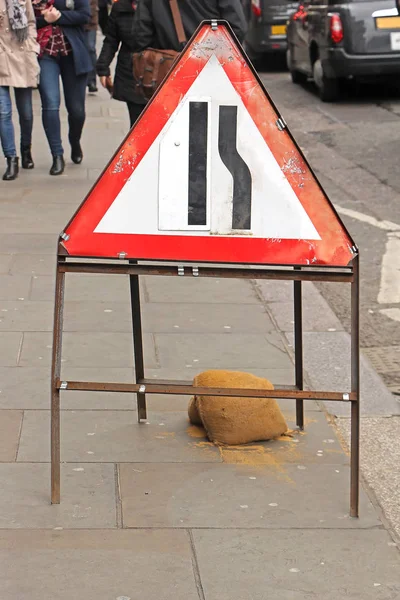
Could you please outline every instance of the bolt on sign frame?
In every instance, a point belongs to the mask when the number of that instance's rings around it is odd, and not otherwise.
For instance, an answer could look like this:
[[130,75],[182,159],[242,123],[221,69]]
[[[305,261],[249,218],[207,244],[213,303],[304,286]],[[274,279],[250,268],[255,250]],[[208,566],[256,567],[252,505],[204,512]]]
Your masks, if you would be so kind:
[[[61,235],[58,243],[51,383],[51,500],[54,505],[60,503],[60,390],[136,393],[139,423],[147,417],[146,394],[219,395],[236,397],[287,398],[296,401],[296,422],[299,429],[304,429],[304,400],[325,400],[351,403],[350,516],[358,517],[359,490],[360,378],[359,347],[359,252],[337,214],[228,25],[224,22],[210,21],[200,25],[168,76],[110,162]],[[140,297],[140,279],[143,275],[198,278],[205,277],[294,281],[294,331],[295,385],[271,390],[196,387],[189,381],[149,379],[145,375]],[[63,380],[61,374],[65,276],[75,273],[91,273],[129,276],[135,374],[134,383],[106,383]],[[127,214],[121,225],[135,226],[151,203],[160,204],[157,194],[143,200],[146,187],[131,185],[147,154],[157,157],[155,165],[159,168],[159,154],[151,151],[165,128],[179,120],[187,99],[189,125],[178,140],[175,132],[167,154],[181,151],[181,140],[189,138],[189,163],[185,163],[189,173],[189,213],[191,192],[194,199],[188,230],[208,212],[220,214],[211,203],[199,205],[199,187],[192,186],[191,170],[200,177],[202,193],[207,194],[208,121],[215,119],[218,125],[217,146],[220,158],[233,177],[232,213],[235,224],[230,232],[211,234],[201,222],[200,231],[182,233],[169,219],[166,227],[158,221],[147,229],[141,225],[138,231],[109,231],[99,226],[129,185],[129,210],[134,210],[140,196],[140,212]],[[351,284],[351,389],[342,392],[306,390],[304,385],[302,311],[302,281],[326,281]],[[273,194],[274,179],[264,182],[261,197],[259,184],[250,203],[248,195],[253,193],[253,174],[235,145],[244,134],[239,128],[244,122],[246,131],[254,127],[249,146],[260,144],[254,151],[258,157],[265,152],[265,162],[255,170],[259,181],[278,167],[278,186]],[[277,223],[285,228],[291,219],[295,235],[269,235],[268,230],[274,211],[281,212]],[[203,142],[194,145],[190,131],[190,116],[193,112],[197,138]],[[289,206],[294,191],[296,210],[282,213],[282,206]],[[221,96],[213,95],[216,81],[226,86]],[[200,78],[209,83],[191,95],[194,86]],[[146,181],[157,179],[150,163]],[[249,214],[257,203],[260,210],[257,219]],[[173,181],[179,188],[179,160]],[[259,226],[266,210],[269,215],[260,232]],[[206,97],[209,103],[216,103],[212,110],[204,106]],[[212,202],[219,202],[219,195],[213,192]],[[299,225],[302,218],[305,229]],[[249,230],[246,234],[237,229]]]

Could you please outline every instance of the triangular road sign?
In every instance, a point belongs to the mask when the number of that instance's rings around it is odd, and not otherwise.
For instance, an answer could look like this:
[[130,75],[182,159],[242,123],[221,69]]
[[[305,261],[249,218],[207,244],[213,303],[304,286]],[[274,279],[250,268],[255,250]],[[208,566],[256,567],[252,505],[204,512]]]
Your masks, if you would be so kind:
[[145,259],[228,263],[344,266],[354,257],[354,244],[302,155],[286,126],[225,21],[201,24],[168,77],[128,135],[64,231],[62,244],[70,256]]

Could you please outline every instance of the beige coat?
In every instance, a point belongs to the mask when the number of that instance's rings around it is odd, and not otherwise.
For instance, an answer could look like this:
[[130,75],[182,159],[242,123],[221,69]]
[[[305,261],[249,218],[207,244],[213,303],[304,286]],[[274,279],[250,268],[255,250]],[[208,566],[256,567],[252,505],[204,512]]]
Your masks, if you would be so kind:
[[28,39],[24,43],[19,43],[15,35],[11,29],[7,13],[6,0],[0,0],[0,86],[8,86],[20,88],[36,87],[38,83],[39,73],[39,66],[37,57],[39,52],[39,45],[36,40],[36,22],[31,0],[20,0],[20,4],[26,6],[29,29]]

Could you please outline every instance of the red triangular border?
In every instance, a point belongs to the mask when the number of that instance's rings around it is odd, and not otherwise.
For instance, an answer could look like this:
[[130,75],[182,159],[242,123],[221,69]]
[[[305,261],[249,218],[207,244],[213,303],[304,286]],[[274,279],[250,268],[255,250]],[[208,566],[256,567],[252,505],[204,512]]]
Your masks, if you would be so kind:
[[[68,255],[77,257],[116,258],[122,253],[130,259],[262,264],[346,266],[356,253],[354,243],[315,177],[288,129],[280,131],[277,126],[279,114],[227,23],[219,21],[216,30],[208,22],[201,24],[160,89],[123,142],[65,229],[62,243]],[[295,162],[295,169],[285,169],[285,174],[322,240],[265,239],[223,236],[190,236],[93,233],[96,227],[176,108],[212,55],[216,55],[278,163],[283,167],[291,160]],[[302,177],[303,187],[299,188],[299,172]]]

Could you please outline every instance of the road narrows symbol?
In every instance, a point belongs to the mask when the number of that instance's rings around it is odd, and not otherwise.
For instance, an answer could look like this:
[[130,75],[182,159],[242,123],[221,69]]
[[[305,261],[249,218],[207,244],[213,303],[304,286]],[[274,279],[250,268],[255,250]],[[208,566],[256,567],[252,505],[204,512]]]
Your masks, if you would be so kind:
[[252,183],[250,170],[238,152],[237,147],[237,106],[220,106],[219,111],[219,138],[218,142],[220,155],[221,159],[233,177],[233,198],[232,229],[235,230],[241,229],[246,230],[251,230],[251,203]]

